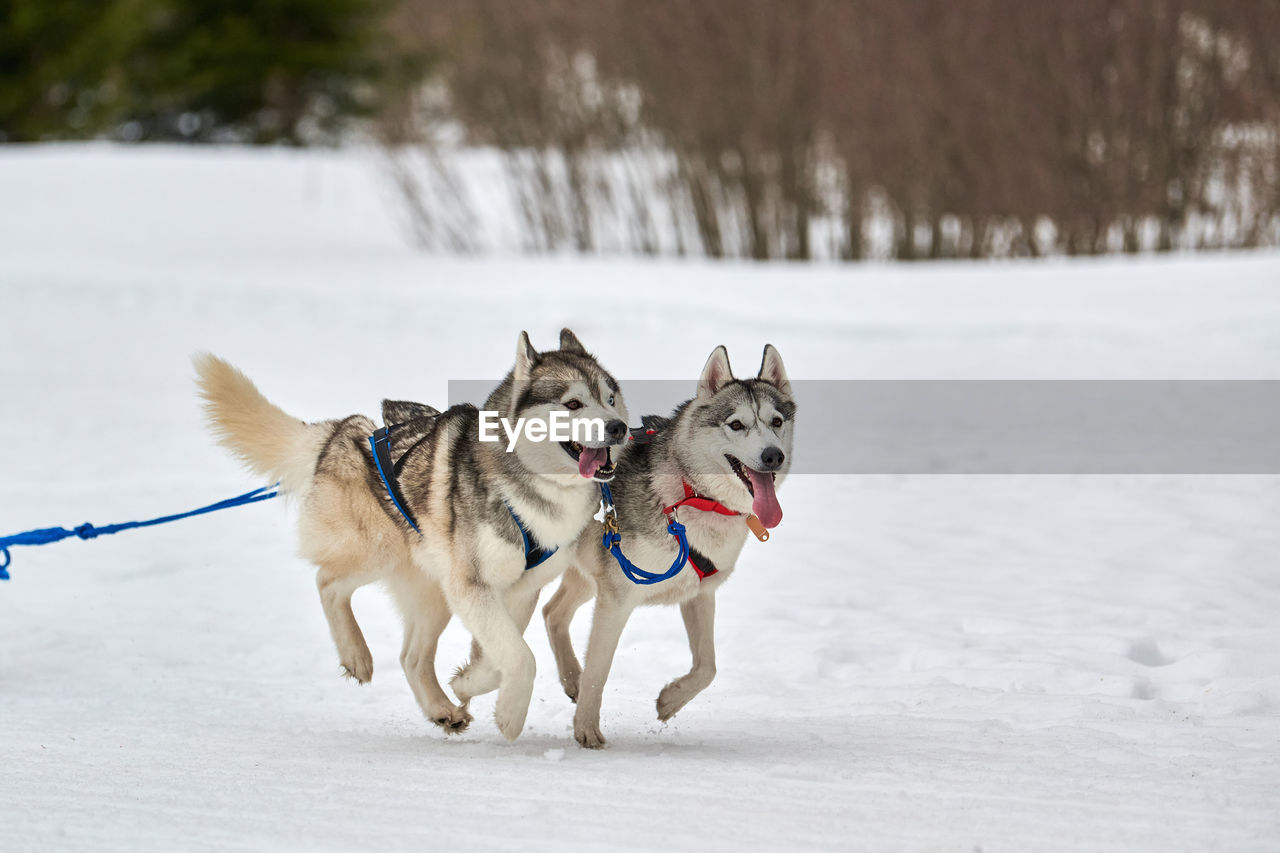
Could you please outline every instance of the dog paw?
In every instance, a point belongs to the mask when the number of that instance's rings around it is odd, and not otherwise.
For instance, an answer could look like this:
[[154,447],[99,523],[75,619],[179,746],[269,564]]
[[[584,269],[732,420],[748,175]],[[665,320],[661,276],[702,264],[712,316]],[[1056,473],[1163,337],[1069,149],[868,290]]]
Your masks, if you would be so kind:
[[522,732],[527,716],[530,698],[526,695],[518,697],[513,695],[511,690],[503,690],[499,695],[495,708],[494,717],[495,723],[503,737],[510,742],[514,742]]
[[565,693],[570,700],[576,703],[578,699],[581,670],[579,668],[571,671],[561,673],[560,680]]
[[469,689],[469,679],[466,677],[469,665],[458,668],[449,683],[450,687],[462,706],[466,706],[471,700],[473,696]]
[[438,726],[447,734],[460,734],[466,731],[473,719],[471,715],[465,706],[450,706],[442,707],[429,714],[430,721]]
[[607,742],[600,730],[598,721],[591,723],[579,723],[575,720],[575,738],[581,747],[589,749],[600,749],[606,746]]
[[362,653],[358,653],[351,658],[340,661],[344,677],[351,678],[362,684],[366,684],[371,680],[373,672],[373,662],[371,653],[367,649]]
[[669,721],[687,702],[689,697],[683,687],[681,680],[677,679],[663,688],[656,701],[656,707],[658,719],[663,722]]
[[664,687],[657,698],[656,705],[658,719],[663,722],[667,722],[678,712],[710,685],[715,675],[714,669],[705,667],[701,669],[696,669],[679,678],[675,679]]
[[499,672],[483,662],[468,664],[458,669],[454,676],[450,681],[450,686],[461,703],[465,705],[473,698],[491,692],[499,687],[501,680],[501,676]]
[[505,714],[495,708],[494,720],[499,731],[508,742],[514,742],[522,732],[526,715],[513,713]]

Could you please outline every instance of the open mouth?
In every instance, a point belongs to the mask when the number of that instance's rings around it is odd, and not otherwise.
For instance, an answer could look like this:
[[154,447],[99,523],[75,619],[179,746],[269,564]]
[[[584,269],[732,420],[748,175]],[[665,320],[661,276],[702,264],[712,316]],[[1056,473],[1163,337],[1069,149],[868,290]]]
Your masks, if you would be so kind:
[[586,478],[607,482],[613,478],[615,471],[615,465],[609,447],[589,448],[575,441],[561,442],[561,446],[569,456],[577,461],[580,475]]
[[[748,476],[746,467],[739,460],[732,456],[726,454],[725,458],[729,463],[731,468],[743,483],[754,499],[756,492],[752,477]],[[767,476],[772,483],[776,479],[776,474],[759,472],[753,470],[750,472],[758,478]]]
[[773,528],[781,521],[782,511],[777,499],[775,487],[776,474],[757,471],[746,466],[733,456],[726,454],[725,457],[731,468],[743,483],[753,500],[752,512],[766,528]]

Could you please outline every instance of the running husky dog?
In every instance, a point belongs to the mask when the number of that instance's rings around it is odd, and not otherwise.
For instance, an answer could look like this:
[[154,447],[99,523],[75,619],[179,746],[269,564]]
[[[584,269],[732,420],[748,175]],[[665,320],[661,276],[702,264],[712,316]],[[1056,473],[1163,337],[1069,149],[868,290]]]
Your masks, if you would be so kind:
[[[795,409],[791,387],[777,350],[768,344],[756,380],[734,380],[725,347],[716,348],[703,369],[695,398],[679,406],[670,418],[645,417],[643,423],[654,432],[650,443],[628,448],[621,456],[612,490],[616,515],[588,526],[579,538],[574,561],[543,613],[564,690],[577,704],[574,722],[575,737],[583,747],[598,748],[605,744],[599,721],[602,694],[621,633],[633,609],[642,604],[680,604],[692,654],[692,671],[666,685],[657,698],[658,719],[667,721],[713,681],[715,673],[714,622],[715,592],[732,572],[751,525],[761,538],[783,518],[775,488],[790,467]],[[584,670],[575,655],[568,630],[573,614],[595,594],[596,599]],[[680,564],[679,531],[688,537],[688,565],[668,579],[654,581]],[[616,526],[616,552],[602,548],[602,532]]]
[[488,399],[485,408],[509,419],[551,420],[550,413],[568,410],[574,419],[597,418],[606,423],[604,440],[575,442],[534,441],[520,429],[512,453],[504,441],[480,441],[480,412],[473,406],[460,404],[442,413],[418,404],[384,402],[387,425],[407,420],[402,429],[386,437],[391,453],[404,452],[393,465],[370,447],[376,424],[360,415],[308,425],[268,401],[245,375],[213,355],[196,356],[198,380],[213,433],[257,474],[280,480],[284,490],[299,498],[300,553],[317,566],[320,597],[345,673],[363,684],[372,677],[372,657],[350,606],[354,590],[373,581],[387,582],[406,625],[400,663],[425,716],[448,731],[462,731],[472,719],[466,708],[471,695],[454,683],[461,706],[452,704],[440,686],[434,666],[438,638],[454,612],[483,649],[500,691],[495,710],[496,726],[511,741],[523,729],[533,686],[535,660],[509,610],[509,600],[526,600],[567,567],[573,544],[599,506],[599,483],[613,477],[612,446],[626,440],[627,415],[617,383],[569,329],[564,329],[559,350],[537,353],[524,332],[518,338],[515,367]]

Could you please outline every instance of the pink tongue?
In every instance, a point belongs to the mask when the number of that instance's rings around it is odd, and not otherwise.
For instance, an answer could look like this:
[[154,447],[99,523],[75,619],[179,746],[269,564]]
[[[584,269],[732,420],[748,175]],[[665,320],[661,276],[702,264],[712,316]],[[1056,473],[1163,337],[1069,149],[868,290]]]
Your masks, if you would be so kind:
[[579,455],[579,474],[585,478],[593,478],[598,469],[606,463],[608,450],[604,448],[584,448]]
[[782,518],[782,511],[777,499],[773,476],[767,473],[761,473],[746,467],[746,472],[751,482],[754,494],[752,511],[766,528],[772,528],[778,525]]

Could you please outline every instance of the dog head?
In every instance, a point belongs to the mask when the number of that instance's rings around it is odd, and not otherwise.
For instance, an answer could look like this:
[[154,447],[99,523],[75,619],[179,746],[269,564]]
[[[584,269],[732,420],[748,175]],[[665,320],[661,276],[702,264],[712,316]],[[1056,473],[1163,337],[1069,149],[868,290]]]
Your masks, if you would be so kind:
[[755,514],[765,527],[773,528],[783,517],[775,489],[790,468],[796,407],[781,357],[772,345],[765,345],[760,371],[755,379],[738,380],[733,377],[726,349],[720,345],[710,356],[699,379],[697,395],[681,413],[675,452],[681,465],[691,477],[691,485],[704,494],[712,495],[732,509]]
[[[526,428],[517,430],[512,451],[526,468],[537,474],[560,477],[569,476],[600,481],[612,480],[615,470],[615,448],[627,441],[628,414],[617,382],[586,349],[573,332],[567,328],[561,331],[559,350],[540,352],[534,349],[526,332],[521,332],[517,342],[515,367],[490,398],[487,408],[497,410],[513,425],[524,423]],[[560,427],[566,431],[562,441],[553,432]]]

